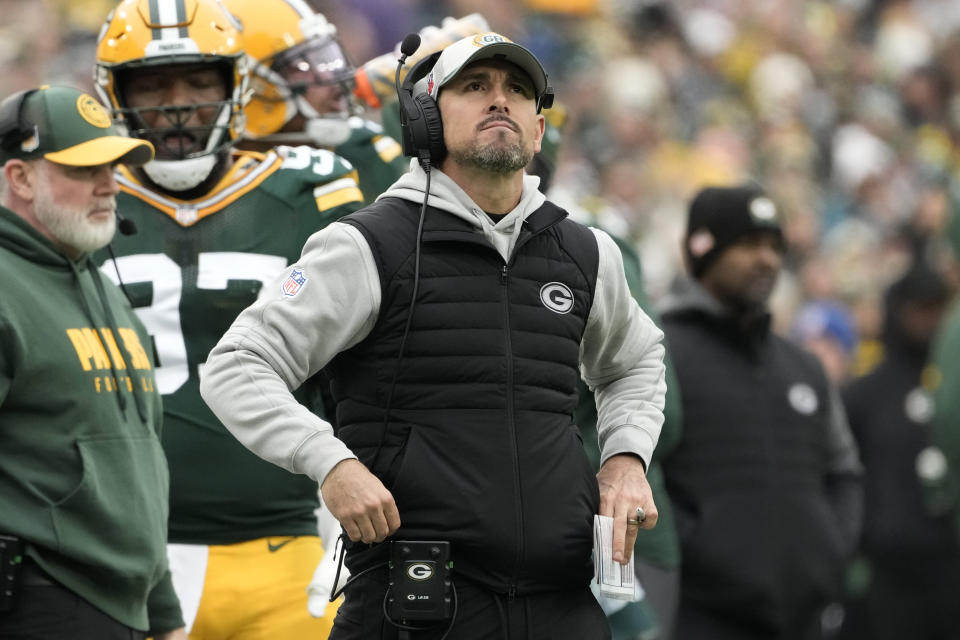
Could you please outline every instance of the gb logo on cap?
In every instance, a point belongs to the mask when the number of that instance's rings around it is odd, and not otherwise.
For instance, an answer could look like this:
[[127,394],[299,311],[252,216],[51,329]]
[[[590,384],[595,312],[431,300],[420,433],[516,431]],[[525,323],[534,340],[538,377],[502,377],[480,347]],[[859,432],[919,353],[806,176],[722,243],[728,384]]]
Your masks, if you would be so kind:
[[506,42],[512,42],[507,38],[497,33],[489,32],[487,33],[479,34],[474,37],[473,43],[477,46],[485,46],[491,44]]
[[111,120],[109,115],[106,111],[93,97],[85,93],[78,97],[76,105],[78,111],[81,116],[87,123],[100,128],[108,128],[111,124]]

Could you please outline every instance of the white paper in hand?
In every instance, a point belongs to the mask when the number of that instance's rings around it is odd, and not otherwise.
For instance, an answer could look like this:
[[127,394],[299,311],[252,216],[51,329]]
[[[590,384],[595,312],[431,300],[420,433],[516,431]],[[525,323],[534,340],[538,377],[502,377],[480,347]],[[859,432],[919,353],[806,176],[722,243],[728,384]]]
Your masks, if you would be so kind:
[[600,594],[607,597],[627,601],[638,601],[642,596],[642,591],[636,588],[634,572],[634,558],[633,554],[627,564],[623,565],[613,560],[612,542],[613,538],[613,517],[594,515],[594,558],[595,572],[594,581],[599,587]]

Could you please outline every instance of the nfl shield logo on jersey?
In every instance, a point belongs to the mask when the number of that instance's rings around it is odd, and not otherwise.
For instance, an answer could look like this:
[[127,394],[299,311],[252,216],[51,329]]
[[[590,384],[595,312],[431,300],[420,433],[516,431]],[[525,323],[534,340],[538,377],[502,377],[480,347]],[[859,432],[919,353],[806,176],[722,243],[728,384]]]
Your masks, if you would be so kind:
[[294,269],[282,284],[282,288],[284,296],[292,297],[298,294],[303,287],[307,280],[307,278],[301,269]]

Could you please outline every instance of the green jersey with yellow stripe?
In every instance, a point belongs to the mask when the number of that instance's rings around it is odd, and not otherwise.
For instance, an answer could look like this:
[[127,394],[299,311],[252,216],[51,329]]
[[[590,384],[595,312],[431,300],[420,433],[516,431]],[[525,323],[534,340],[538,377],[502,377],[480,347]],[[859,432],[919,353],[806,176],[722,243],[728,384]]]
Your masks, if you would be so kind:
[[226,544],[268,536],[316,534],[317,483],[265,462],[243,447],[214,416],[199,395],[199,381],[207,355],[241,310],[251,304],[279,272],[298,259],[307,236],[362,206],[362,196],[352,167],[330,151],[301,147],[280,147],[268,153],[234,152],[234,165],[208,196],[186,202],[151,191],[123,167],[116,173],[121,190],[117,205],[122,216],[135,222],[137,233],[116,236],[113,243],[116,261],[103,254],[97,257],[104,273],[115,280],[118,274],[141,320],[151,335],[157,364],[156,383],[164,404],[163,444],[169,461],[171,480],[169,542],[204,544]]
[[358,172],[360,187],[365,199],[368,203],[372,202],[409,169],[409,159],[403,156],[400,144],[393,138],[384,134],[381,126],[371,121],[358,117],[349,117],[350,135],[345,142],[333,149],[335,153],[347,159]]

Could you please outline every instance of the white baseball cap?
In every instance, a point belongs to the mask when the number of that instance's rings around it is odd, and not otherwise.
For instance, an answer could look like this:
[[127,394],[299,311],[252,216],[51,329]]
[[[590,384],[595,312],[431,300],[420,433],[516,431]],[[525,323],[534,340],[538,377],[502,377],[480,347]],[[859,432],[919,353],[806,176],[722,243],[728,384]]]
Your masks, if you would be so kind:
[[526,48],[497,33],[489,32],[468,36],[455,42],[444,49],[426,80],[428,94],[436,99],[440,89],[468,65],[478,60],[491,59],[504,60],[515,64],[525,72],[533,83],[538,104],[548,88],[547,74],[538,59]]

